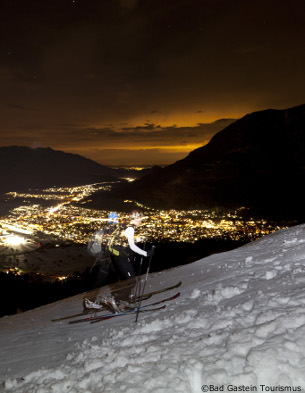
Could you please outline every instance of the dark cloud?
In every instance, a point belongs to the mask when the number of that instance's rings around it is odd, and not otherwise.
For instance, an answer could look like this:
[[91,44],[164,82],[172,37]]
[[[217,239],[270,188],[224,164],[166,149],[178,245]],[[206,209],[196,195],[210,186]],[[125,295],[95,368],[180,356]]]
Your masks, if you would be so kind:
[[15,109],[26,110],[30,110],[30,109],[25,107],[21,105],[13,104],[7,104],[8,107]]
[[[101,129],[91,128],[75,129],[70,133],[81,140],[87,140],[89,145],[94,143],[94,139],[96,144],[103,143],[107,146],[116,147],[112,144],[115,143],[120,150],[124,146],[129,149],[133,147],[140,148],[144,146],[151,148],[155,147],[170,146],[174,145],[178,146],[186,143],[192,145],[196,144],[201,145],[205,144],[211,137],[234,121],[234,119],[224,119],[220,122],[216,122],[208,124],[199,124],[194,127],[179,127],[175,126],[167,127],[163,127],[153,124],[146,124],[142,126],[130,127],[123,128],[118,131],[111,128],[105,128]],[[67,136],[67,133],[62,134]]]

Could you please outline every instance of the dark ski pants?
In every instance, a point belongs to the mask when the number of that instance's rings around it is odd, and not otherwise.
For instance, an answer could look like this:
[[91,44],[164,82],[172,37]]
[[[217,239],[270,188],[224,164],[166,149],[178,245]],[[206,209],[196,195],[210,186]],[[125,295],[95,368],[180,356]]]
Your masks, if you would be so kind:
[[92,278],[92,288],[98,288],[106,284],[108,276],[109,270],[109,266],[111,262],[110,257],[106,258],[100,259],[98,257],[95,261],[95,262],[90,271],[90,274]]
[[119,280],[129,280],[128,282],[122,283],[122,287],[115,290],[112,294],[116,300],[128,301],[131,293],[136,284],[136,278],[134,269],[132,261],[133,258],[122,253],[121,252],[119,256],[111,255],[111,259],[116,273]]

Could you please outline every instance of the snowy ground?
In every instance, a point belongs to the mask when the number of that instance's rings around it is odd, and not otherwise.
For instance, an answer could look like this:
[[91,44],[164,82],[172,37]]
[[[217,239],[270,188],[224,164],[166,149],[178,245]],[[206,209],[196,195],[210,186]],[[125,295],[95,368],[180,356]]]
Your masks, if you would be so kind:
[[[181,296],[176,302],[168,303],[165,310],[154,314],[141,314],[138,323],[134,323],[134,315],[116,318],[96,324],[69,325],[65,322],[49,322],[53,318],[81,310],[81,295],[18,315],[0,319],[0,380],[2,384],[2,391],[11,392],[59,393],[66,392],[98,393],[102,392],[149,393],[198,393],[202,391],[305,391],[305,224],[275,233],[236,250],[212,256],[191,264],[153,275],[150,279],[147,291],[172,284],[182,279]],[[157,300],[163,298],[164,294],[153,297]]]

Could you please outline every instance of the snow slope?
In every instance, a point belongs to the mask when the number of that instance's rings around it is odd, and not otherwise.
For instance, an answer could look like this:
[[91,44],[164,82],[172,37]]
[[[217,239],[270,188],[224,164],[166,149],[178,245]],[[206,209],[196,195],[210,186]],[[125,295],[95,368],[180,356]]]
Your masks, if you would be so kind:
[[[141,314],[137,324],[134,315],[125,316],[94,324],[69,325],[65,322],[49,322],[53,318],[80,311],[82,296],[74,297],[18,315],[0,319],[1,342],[0,371],[1,391],[10,392],[60,393],[65,392],[98,393],[102,392],[149,393],[198,393],[202,391],[305,391],[305,225],[277,232],[233,251],[211,256],[195,263],[152,275],[149,280],[147,291],[183,281],[180,299],[167,304],[165,311]],[[165,294],[154,296],[156,300],[161,299]]]

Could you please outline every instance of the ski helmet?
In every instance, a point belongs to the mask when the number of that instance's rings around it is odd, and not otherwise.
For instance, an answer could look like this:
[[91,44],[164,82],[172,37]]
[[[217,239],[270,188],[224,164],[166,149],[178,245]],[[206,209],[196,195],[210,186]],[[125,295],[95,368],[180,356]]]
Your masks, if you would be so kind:
[[110,214],[108,216],[108,224],[114,224],[112,223],[117,224],[118,222],[118,214],[115,212],[110,212]]

